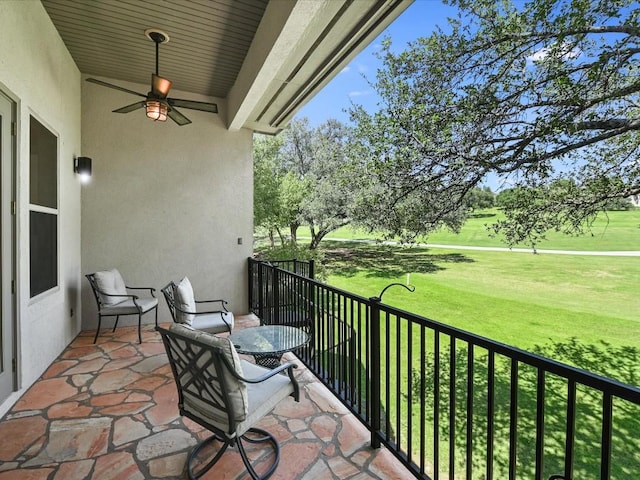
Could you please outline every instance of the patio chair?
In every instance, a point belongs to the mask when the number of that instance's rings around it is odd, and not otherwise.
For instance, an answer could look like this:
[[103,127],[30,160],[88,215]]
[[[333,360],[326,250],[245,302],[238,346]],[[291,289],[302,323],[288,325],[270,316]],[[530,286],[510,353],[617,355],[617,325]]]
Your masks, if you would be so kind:
[[[187,471],[189,479],[199,478],[212,468],[220,459],[229,446],[237,446],[244,465],[252,479],[267,479],[274,473],[279,461],[279,444],[272,434],[253,426],[276,407],[278,403],[290,396],[299,402],[299,386],[293,374],[294,363],[286,363],[273,370],[262,367],[240,359],[232,343],[226,338],[195,330],[187,325],[174,323],[168,330],[161,327],[155,328],[161,335],[178,389],[178,407],[181,414],[209,430],[213,435],[196,445],[187,459]],[[258,474],[250,462],[243,441],[255,443],[270,443],[275,459],[262,475]],[[202,450],[217,440],[223,444],[210,460],[201,454]]]
[[[158,301],[154,294],[155,289],[151,287],[127,287],[120,273],[116,268],[108,271],[101,271],[85,275],[91,286],[97,304],[98,314],[98,324],[93,343],[96,343],[100,330],[102,317],[115,316],[116,320],[113,328],[115,332],[120,316],[138,315],[138,339],[141,344],[141,319],[143,314],[155,310],[155,324],[158,325],[157,311]],[[137,295],[129,294],[127,290],[148,290],[152,298],[141,298]]]
[[[172,281],[161,289],[171,314],[172,318],[175,323],[186,324],[195,329],[214,334],[232,331],[234,324],[234,314],[226,309],[227,302],[221,299],[209,300],[195,300],[192,286],[188,278],[184,277],[177,285]],[[197,304],[211,304],[219,303],[219,309],[215,310],[211,310],[197,311]]]

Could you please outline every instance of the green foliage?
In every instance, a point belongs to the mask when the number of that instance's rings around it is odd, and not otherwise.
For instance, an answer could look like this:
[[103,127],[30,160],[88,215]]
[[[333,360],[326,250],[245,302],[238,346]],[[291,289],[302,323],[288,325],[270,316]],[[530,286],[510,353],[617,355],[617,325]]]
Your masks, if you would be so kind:
[[278,173],[278,151],[282,143],[280,138],[257,135],[254,138],[254,223],[256,227],[261,226],[271,229],[276,228],[282,225],[281,214],[280,190],[281,177]]
[[256,259],[265,261],[288,260],[293,260],[308,261],[313,260],[315,263],[315,278],[320,281],[324,281],[326,277],[326,272],[324,258],[324,253],[320,250],[312,250],[305,246],[302,246],[292,241],[286,241],[278,246],[264,246],[256,248],[254,252]]
[[524,2],[484,0],[451,0],[460,10],[448,27],[411,43],[405,51],[394,53],[390,40],[385,41],[380,56],[384,64],[372,85],[381,98],[377,112],[371,113],[356,105],[350,111],[356,127],[351,157],[359,189],[353,221],[370,230],[383,230],[394,236],[411,238],[426,235],[444,225],[456,231],[466,218],[465,199],[491,175],[527,192],[505,207],[505,220],[494,227],[509,245],[525,242],[535,244],[550,230],[579,234],[611,200],[640,193],[640,122],[638,70],[640,66],[640,6],[631,0],[608,0],[597,2],[566,0],[539,0]]
[[469,209],[473,212],[479,209],[488,209],[494,207],[496,199],[496,195],[491,191],[490,187],[478,188],[477,187],[470,190],[465,197],[465,203]]
[[306,118],[293,120],[287,129],[274,139],[255,138],[254,145],[255,192],[254,197],[255,225],[279,230],[288,227],[295,243],[297,229],[302,225],[309,226],[312,236],[310,248],[315,249],[326,234],[349,223],[348,207],[351,203],[352,190],[349,181],[345,178],[344,159],[349,130],[338,121],[330,119],[313,129]]
[[616,199],[611,199],[607,201],[604,205],[604,209],[610,211],[624,211],[633,209],[634,207],[630,199],[628,198],[614,198]]

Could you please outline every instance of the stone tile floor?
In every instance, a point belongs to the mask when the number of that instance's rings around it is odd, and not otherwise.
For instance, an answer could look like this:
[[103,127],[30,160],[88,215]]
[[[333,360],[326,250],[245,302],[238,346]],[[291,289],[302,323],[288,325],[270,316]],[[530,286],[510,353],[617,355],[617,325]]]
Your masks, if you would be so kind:
[[[177,392],[160,337],[150,324],[143,329],[143,344],[137,344],[137,327],[120,327],[114,333],[104,329],[94,346],[92,331],[82,332],[0,421],[0,480],[85,480],[184,479],[187,455],[194,445],[210,434],[196,424],[180,416],[177,407]],[[274,434],[281,446],[281,460],[272,479],[411,479],[411,475],[386,449],[372,450],[368,445],[369,433],[327,389],[299,363],[297,374],[301,387],[301,399],[298,404],[290,397],[257,425]],[[249,479],[236,449],[229,449],[219,463],[203,479]],[[255,317],[238,317],[236,329],[257,325]],[[259,466],[266,463],[260,456],[263,452],[255,450],[249,453]]]

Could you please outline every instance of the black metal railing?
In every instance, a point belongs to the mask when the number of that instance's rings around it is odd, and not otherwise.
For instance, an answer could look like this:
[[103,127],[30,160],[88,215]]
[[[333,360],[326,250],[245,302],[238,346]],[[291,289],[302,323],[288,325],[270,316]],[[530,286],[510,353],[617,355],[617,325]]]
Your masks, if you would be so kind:
[[640,389],[383,304],[379,297],[366,298],[333,288],[301,275],[250,258],[251,309],[264,323],[298,325],[313,334],[309,346],[299,354],[301,361],[370,429],[372,446],[386,445],[417,478],[480,479],[620,479],[633,478],[640,469]]

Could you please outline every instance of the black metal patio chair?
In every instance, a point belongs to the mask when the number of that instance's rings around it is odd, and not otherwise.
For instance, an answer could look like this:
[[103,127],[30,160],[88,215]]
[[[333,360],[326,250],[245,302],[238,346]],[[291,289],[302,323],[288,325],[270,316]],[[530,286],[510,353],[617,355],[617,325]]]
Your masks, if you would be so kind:
[[[273,435],[253,426],[290,395],[299,402],[299,386],[293,374],[294,364],[286,363],[273,370],[261,367],[240,359],[232,343],[226,338],[195,330],[187,325],[173,323],[168,330],[161,327],[156,328],[161,335],[178,389],[178,403],[180,414],[208,429],[214,434],[195,446],[187,460],[187,471],[189,479],[197,479],[211,469],[221,458],[229,446],[236,446],[251,478],[255,480],[265,480],[274,473],[279,462],[279,444]],[[245,442],[270,444],[274,454],[274,460],[264,473],[258,474],[251,464],[244,446]],[[207,456],[201,453],[217,439],[223,444],[210,460],[201,458]]]
[[[161,289],[174,322],[189,325],[195,329],[214,334],[232,331],[234,324],[234,314],[226,309],[227,301],[222,299],[208,300],[195,300],[192,286],[188,278],[184,277],[177,285],[172,281]],[[220,305],[218,309],[198,311],[197,305],[208,304],[216,304]]]
[[[155,325],[158,325],[157,309],[159,300],[155,296],[155,289],[151,287],[127,287],[118,269],[106,270],[85,275],[91,286],[97,304],[98,314],[98,323],[93,343],[96,343],[100,330],[102,317],[115,316],[116,320],[113,328],[115,332],[120,316],[138,315],[138,339],[141,344],[141,320],[143,314],[155,310]],[[148,290],[152,298],[146,298],[128,293],[128,290]]]

